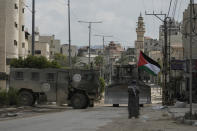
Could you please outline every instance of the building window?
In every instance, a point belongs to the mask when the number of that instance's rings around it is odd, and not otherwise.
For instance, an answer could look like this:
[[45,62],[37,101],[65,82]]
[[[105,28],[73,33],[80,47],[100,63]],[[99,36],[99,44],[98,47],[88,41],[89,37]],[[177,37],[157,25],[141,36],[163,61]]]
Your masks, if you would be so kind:
[[23,24],[22,27],[22,31],[24,31],[25,26]]
[[24,78],[23,72],[15,72],[15,80],[23,80]]
[[35,50],[35,54],[41,54],[41,50]]
[[22,48],[25,48],[25,43],[22,43]]
[[18,26],[17,22],[14,22],[15,27],[18,28]]
[[18,41],[14,40],[14,45],[17,46],[17,42]]
[[23,8],[22,11],[23,14],[25,12],[25,8]]
[[18,9],[18,7],[16,3],[15,2],[14,8],[17,9]]
[[35,81],[39,81],[40,79],[40,74],[37,72],[32,72],[31,75],[31,80]]
[[63,48],[60,48],[60,53],[63,54]]
[[53,73],[47,73],[47,80],[48,82],[52,82],[55,81],[55,74]]

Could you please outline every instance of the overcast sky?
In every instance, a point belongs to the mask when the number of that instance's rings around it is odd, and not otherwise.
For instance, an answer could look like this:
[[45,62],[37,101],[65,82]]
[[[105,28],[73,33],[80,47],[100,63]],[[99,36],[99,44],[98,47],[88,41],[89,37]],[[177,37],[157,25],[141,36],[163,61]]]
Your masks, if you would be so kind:
[[[110,38],[106,38],[106,41],[118,41],[124,46],[133,46],[136,39],[136,31],[135,33],[137,19],[141,11],[144,19],[146,31],[145,35],[154,38],[158,38],[159,25],[163,23],[153,16],[145,16],[145,10],[150,13],[154,12],[157,13],[164,12],[162,13],[167,13],[169,8],[170,0],[71,0],[71,16],[72,44],[80,46],[88,45],[88,25],[83,23],[78,23],[79,20],[90,21],[103,21],[103,24],[92,24],[92,45],[102,45],[102,38],[93,36],[96,34],[113,35],[114,37]],[[68,43],[68,29],[67,6],[67,0],[36,0],[36,27],[40,27],[39,28],[41,35],[50,35],[55,34],[56,38],[61,40],[61,44],[65,44]],[[177,0],[177,6],[175,14],[175,19],[181,21],[183,15],[183,11],[187,8],[189,0]],[[26,26],[31,33],[31,12],[26,8]],[[172,6],[170,16],[172,16],[173,9],[175,0],[172,0]],[[29,7],[31,9],[31,0],[26,0]]]

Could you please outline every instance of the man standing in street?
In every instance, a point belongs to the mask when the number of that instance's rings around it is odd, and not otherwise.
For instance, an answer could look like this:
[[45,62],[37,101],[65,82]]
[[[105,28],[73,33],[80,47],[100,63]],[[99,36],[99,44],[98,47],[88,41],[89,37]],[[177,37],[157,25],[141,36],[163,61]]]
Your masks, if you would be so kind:
[[128,105],[129,119],[131,119],[133,117],[138,118],[139,114],[139,91],[136,86],[137,86],[136,83],[137,85],[136,81],[132,81],[131,83],[132,84],[128,86]]

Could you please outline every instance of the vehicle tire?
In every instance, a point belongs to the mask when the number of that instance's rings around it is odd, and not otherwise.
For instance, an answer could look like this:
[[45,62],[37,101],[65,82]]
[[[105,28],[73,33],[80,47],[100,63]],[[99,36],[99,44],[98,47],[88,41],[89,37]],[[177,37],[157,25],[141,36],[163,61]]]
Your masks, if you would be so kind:
[[139,104],[139,107],[144,107],[144,104]]
[[19,104],[23,106],[32,106],[34,103],[34,99],[33,94],[29,91],[22,91],[20,92],[19,93]]
[[113,104],[113,107],[119,107],[119,104]]
[[88,99],[85,95],[80,93],[77,93],[73,95],[71,99],[71,104],[74,109],[82,109],[87,108],[88,104]]

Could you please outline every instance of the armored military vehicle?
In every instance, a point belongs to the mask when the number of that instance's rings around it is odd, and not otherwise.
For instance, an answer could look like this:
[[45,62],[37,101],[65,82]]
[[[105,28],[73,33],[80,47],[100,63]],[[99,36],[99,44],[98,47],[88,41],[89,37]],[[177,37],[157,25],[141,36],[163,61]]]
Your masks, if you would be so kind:
[[18,101],[23,105],[27,105],[29,106],[34,105],[36,101],[40,101],[44,99],[45,99],[49,102],[56,102],[59,104],[64,104],[66,103],[72,106],[73,108],[78,109],[86,108],[86,107],[95,105],[94,104],[94,100],[99,96],[100,87],[99,86],[99,71],[95,70],[90,70],[68,69],[50,69],[18,68],[11,68],[9,82],[9,86],[13,88],[17,88],[19,91],[20,100]]
[[136,81],[137,82],[137,86],[140,92],[140,96],[139,94],[140,100],[140,105],[151,103],[151,90],[150,86],[146,85],[143,81],[138,81],[137,69],[136,65],[115,65],[113,68],[112,78],[112,82],[106,87],[105,94],[105,104],[111,104],[115,107],[118,107],[120,103],[121,104],[128,104],[128,87],[132,81]]

